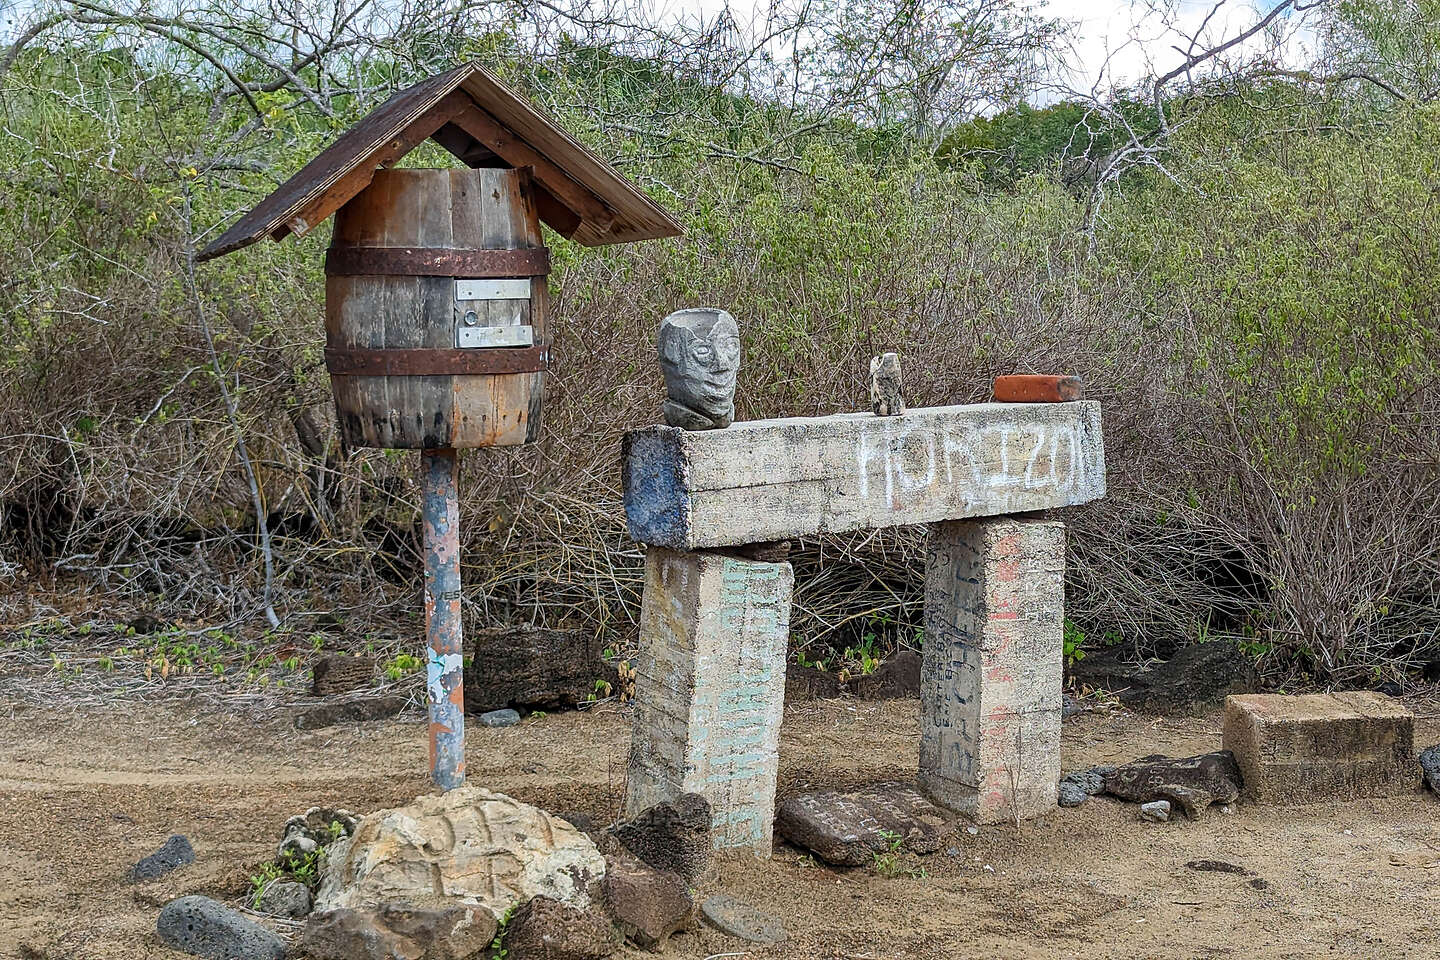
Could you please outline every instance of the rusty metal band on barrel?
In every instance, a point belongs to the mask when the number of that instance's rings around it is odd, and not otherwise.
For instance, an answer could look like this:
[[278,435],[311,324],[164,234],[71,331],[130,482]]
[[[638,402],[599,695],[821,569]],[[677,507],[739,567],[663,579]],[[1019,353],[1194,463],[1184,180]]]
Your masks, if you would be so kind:
[[525,348],[464,349],[460,348],[396,349],[327,348],[325,352],[326,367],[332,376],[393,376],[500,375],[539,372],[546,368],[549,353],[543,345]]
[[330,276],[429,276],[468,279],[513,278],[548,275],[550,271],[549,248],[517,249],[449,249],[406,247],[362,247],[340,246],[327,249],[324,272]]

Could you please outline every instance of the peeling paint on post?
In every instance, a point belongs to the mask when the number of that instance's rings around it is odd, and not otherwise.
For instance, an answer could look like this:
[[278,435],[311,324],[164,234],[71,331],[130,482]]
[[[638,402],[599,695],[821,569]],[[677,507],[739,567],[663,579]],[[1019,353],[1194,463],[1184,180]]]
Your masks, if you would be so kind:
[[458,527],[458,462],[455,449],[427,449],[422,452],[422,507],[425,577],[424,597],[427,629],[427,680],[431,777],[442,791],[462,786],[465,779],[463,690],[463,647],[460,605],[461,594]]

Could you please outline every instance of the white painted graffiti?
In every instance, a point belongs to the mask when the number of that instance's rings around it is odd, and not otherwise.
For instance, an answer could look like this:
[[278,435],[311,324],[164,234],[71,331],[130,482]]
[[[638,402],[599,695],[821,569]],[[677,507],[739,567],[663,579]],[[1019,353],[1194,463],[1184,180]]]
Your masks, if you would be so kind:
[[977,428],[960,429],[948,424],[935,429],[928,424],[877,418],[875,427],[862,433],[855,447],[860,498],[867,499],[882,489],[885,500],[908,499],[942,485],[962,493],[967,506],[981,499],[985,493],[1010,489],[1068,491],[1078,482],[1087,482],[1093,466],[1085,462],[1084,445],[1075,424],[1038,424],[996,423]]

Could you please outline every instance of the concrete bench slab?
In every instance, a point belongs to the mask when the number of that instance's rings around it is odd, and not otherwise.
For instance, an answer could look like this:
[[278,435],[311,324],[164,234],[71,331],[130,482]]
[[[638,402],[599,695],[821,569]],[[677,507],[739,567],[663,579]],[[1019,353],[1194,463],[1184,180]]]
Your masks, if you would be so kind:
[[1286,804],[1385,796],[1412,791],[1418,786],[1419,771],[1413,748],[1413,714],[1399,702],[1373,691],[1288,696],[1269,694],[1235,695],[1226,698],[1223,746],[1234,753],[1243,775],[1245,796],[1256,801]]
[[902,416],[882,417],[867,413],[738,422],[725,429],[693,432],[666,426],[651,426],[626,434],[622,461],[625,503],[630,535],[639,542],[681,550],[748,544],[803,536],[1050,509],[1097,500],[1106,492],[1100,404],[1092,400],[1051,404],[993,403],[912,409]]

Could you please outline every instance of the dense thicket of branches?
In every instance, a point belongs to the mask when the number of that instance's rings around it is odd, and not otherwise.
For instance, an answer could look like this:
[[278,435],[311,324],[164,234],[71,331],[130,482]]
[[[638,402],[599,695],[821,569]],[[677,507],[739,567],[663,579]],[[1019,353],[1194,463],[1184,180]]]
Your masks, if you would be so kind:
[[[641,557],[618,521],[618,435],[659,414],[654,328],[668,310],[704,302],[729,308],[745,328],[739,416],[824,413],[863,406],[867,358],[885,348],[903,352],[911,404],[980,401],[997,372],[1075,371],[1105,405],[1110,498],[1074,515],[1069,607],[1077,632],[1157,653],[1197,639],[1232,637],[1276,671],[1347,680],[1440,654],[1440,390],[1437,48],[1433,0],[1330,8],[1288,0],[1237,28],[1206,20],[1149,79],[1125,89],[1055,90],[1064,27],[1011,0],[825,0],[694,22],[634,15],[634,5],[320,2],[115,4],[64,0],[11,21],[0,61],[0,464],[0,568],[11,623],[63,608],[77,616],[153,615],[263,625],[268,606],[289,630],[335,615],[357,634],[379,624],[416,625],[415,492],[410,456],[339,448],[321,358],[321,238],[258,247],[192,271],[192,251],[398,86],[476,56],[535,98],[684,220],[685,238],[595,251],[554,239],[555,362],[540,445],[465,457],[466,609],[472,619],[588,624],[624,640],[633,633]],[[817,656],[873,633],[884,643],[917,642],[920,531],[804,543],[795,641]],[[1280,54],[1296,29],[1319,45],[1322,71]],[[428,145],[407,163],[450,163]]]

